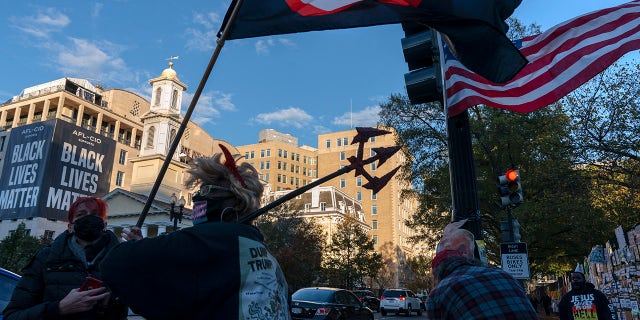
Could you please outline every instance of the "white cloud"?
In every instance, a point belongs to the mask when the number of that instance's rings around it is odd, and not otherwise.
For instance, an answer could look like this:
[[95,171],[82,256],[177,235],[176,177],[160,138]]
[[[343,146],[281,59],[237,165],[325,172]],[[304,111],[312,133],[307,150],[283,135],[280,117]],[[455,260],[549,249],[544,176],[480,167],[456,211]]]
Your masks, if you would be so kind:
[[195,13],[192,22],[196,26],[189,28],[185,31],[187,40],[186,48],[199,51],[209,51],[214,48],[217,37],[217,30],[220,25],[222,20],[218,14],[214,12],[207,13]]
[[71,21],[68,16],[53,8],[39,9],[35,15],[23,17],[9,17],[13,27],[32,36],[40,38],[48,38],[51,33],[59,31],[68,25]]
[[103,3],[97,2],[96,4],[95,2],[92,13],[92,17],[98,17],[100,14],[104,5]]
[[380,107],[376,105],[367,107],[363,110],[352,113],[348,112],[340,116],[333,119],[332,123],[336,125],[350,126],[354,127],[358,126],[362,127],[367,126],[374,126],[378,124],[379,118]]
[[[220,118],[221,114],[220,110],[229,111],[235,111],[236,107],[231,100],[232,94],[219,91],[212,91],[214,92],[203,93],[201,94],[192,116],[192,120],[202,126],[203,125],[209,123],[215,123],[215,119]],[[193,98],[193,94],[185,92],[183,95],[182,109],[183,113],[186,112]]]
[[58,44],[53,44],[48,47],[56,53],[55,66],[62,73],[67,76],[79,77],[91,79],[97,79],[101,81],[122,83],[126,79],[133,79],[134,75],[129,69],[123,59],[118,56],[122,48],[107,41],[94,43],[84,39],[75,38],[69,37],[69,43],[64,45]]
[[292,48],[297,46],[292,40],[285,38],[279,38],[269,37],[267,38],[258,40],[255,44],[256,53],[259,55],[268,55],[270,52],[270,50],[278,45]]
[[261,113],[256,116],[253,120],[259,123],[263,124],[270,125],[274,123],[280,125],[284,127],[294,127],[299,129],[307,125],[313,121],[313,117],[301,109],[293,107],[288,108],[280,110],[270,113]]

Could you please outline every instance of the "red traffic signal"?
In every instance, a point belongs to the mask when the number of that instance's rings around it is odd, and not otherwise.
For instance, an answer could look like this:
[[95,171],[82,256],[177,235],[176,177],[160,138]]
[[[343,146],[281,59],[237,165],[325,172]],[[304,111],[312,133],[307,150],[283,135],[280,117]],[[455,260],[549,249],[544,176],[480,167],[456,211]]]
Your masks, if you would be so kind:
[[505,175],[507,179],[507,180],[512,181],[512,182],[517,180],[519,177],[519,175],[517,171],[512,169],[510,169],[506,171]]

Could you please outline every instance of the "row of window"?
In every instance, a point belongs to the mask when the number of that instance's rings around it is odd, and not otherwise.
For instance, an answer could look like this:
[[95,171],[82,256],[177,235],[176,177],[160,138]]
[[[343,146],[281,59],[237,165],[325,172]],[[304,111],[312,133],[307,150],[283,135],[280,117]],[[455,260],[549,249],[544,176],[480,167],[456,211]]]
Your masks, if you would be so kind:
[[[343,137],[341,138],[337,138],[336,141],[336,146],[339,147],[344,146],[348,146],[348,139],[347,137]],[[326,148],[331,148],[332,141],[331,139],[327,139],[326,138],[325,143]],[[369,142],[375,142],[376,138],[375,136],[369,139]]]
[[[277,156],[281,158],[289,158],[289,154],[291,155],[290,160],[300,162],[300,154],[292,152],[290,154],[288,150],[278,149],[277,152]],[[305,164],[315,165],[318,161],[313,157],[302,156],[302,162]],[[260,152],[260,158],[271,157],[271,149],[261,149]],[[246,160],[255,158],[255,151],[245,151],[244,157]]]

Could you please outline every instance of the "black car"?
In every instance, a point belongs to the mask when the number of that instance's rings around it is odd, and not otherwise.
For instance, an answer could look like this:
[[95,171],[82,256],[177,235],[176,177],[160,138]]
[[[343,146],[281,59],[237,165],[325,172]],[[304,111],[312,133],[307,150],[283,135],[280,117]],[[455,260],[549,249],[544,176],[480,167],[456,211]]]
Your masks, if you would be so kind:
[[371,290],[352,290],[352,291],[359,299],[364,304],[369,308],[375,311],[379,311],[380,307],[380,301]]
[[297,290],[292,296],[290,310],[292,319],[312,319],[359,320],[374,320],[373,312],[362,303],[355,294],[350,291],[344,289],[323,287],[305,288]]

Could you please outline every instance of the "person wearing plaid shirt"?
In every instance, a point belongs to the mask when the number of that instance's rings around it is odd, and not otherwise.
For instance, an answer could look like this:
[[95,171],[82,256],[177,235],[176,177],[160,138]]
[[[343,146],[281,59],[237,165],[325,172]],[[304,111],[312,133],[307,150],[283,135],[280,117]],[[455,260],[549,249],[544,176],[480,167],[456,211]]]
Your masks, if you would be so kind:
[[473,256],[474,248],[474,238],[471,232],[460,228],[467,220],[462,220],[448,225],[436,249],[436,256],[432,263],[432,270],[437,285],[430,293],[426,302],[427,319],[539,319],[537,314],[519,283],[512,276],[500,269],[482,266]]

